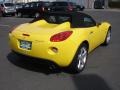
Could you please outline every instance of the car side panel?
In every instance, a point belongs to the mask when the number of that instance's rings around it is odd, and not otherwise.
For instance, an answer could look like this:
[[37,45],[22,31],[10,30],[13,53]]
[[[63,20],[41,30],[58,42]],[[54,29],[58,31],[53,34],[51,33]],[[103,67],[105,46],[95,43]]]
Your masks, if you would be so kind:
[[111,26],[108,22],[104,22],[100,24],[102,25],[99,26],[99,28],[101,32],[101,36],[102,40],[101,38],[102,41],[101,42],[103,43],[106,37],[108,31]]
[[83,33],[84,37],[83,40],[87,40],[89,44],[89,52],[96,48],[99,44],[100,46],[101,40],[101,36],[99,28],[97,26],[93,26],[93,27],[84,28],[84,35]]

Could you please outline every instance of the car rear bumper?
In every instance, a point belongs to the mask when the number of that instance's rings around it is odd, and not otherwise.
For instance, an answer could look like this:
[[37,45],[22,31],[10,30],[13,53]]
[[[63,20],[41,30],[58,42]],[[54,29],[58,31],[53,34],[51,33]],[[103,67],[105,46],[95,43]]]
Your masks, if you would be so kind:
[[[70,43],[70,41],[55,43],[56,42],[51,43],[53,42],[48,42],[38,41],[36,40],[32,41],[32,45],[30,46],[32,46],[30,50],[27,50],[20,47],[20,41],[18,41],[22,39],[18,38],[17,38],[10,34],[9,33],[10,41],[11,49],[16,52],[21,54],[24,55],[37,58],[42,58],[43,60],[47,60],[51,61],[55,63],[59,66],[61,67],[65,67],[69,66],[72,61],[74,56],[76,52],[76,45],[71,41]],[[21,40],[29,41],[30,40],[24,39]]]

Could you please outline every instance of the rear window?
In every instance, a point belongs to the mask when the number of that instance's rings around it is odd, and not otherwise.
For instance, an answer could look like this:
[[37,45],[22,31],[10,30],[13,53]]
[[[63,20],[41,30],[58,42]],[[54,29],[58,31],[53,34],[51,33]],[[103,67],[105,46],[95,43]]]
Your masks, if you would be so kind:
[[51,4],[48,2],[40,2],[42,3],[37,3],[38,8],[40,6],[49,6]]
[[27,8],[28,7],[30,7],[30,5],[31,4],[27,3],[23,6]]
[[60,24],[64,22],[72,20],[71,19],[71,17],[70,16],[66,16],[56,15],[47,15],[43,17],[48,23]]
[[49,2],[45,2],[44,5],[45,6],[49,6],[51,4]]
[[54,2],[53,1],[52,6],[66,6],[69,5],[65,2]]
[[14,6],[14,4],[12,3],[6,3],[3,5],[8,6]]
[[31,3],[31,7],[38,7],[45,6],[49,6],[49,2],[38,2],[36,3]]

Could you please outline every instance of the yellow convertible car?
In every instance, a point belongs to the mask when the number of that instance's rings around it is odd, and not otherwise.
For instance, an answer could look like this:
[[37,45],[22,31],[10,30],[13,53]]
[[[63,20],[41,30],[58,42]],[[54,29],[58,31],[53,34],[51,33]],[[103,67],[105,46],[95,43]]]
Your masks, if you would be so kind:
[[11,50],[19,54],[36,58],[41,58],[39,59],[46,60],[52,62],[61,67],[68,67],[74,72],[79,72],[83,70],[86,65],[87,58],[88,54],[89,53],[98,46],[102,44],[103,45],[108,45],[110,41],[111,37],[111,26],[108,22],[96,23],[94,19],[90,16],[84,13],[78,12],[48,12],[50,13],[45,13],[40,16],[40,17],[35,19],[28,23],[23,24],[17,27],[9,33],[10,42]]

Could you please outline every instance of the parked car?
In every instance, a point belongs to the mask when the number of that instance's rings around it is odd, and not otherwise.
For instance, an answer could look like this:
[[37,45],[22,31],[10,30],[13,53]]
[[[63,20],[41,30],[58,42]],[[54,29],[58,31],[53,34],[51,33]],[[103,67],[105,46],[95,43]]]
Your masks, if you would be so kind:
[[68,67],[74,72],[79,72],[83,70],[85,68],[87,60],[87,57],[89,53],[102,44],[103,45],[107,45],[110,43],[111,35],[111,24],[107,22],[96,23],[94,19],[90,16],[84,13],[78,12],[49,12],[45,13],[39,18],[34,19],[34,20],[29,23],[26,23],[21,25],[17,27],[9,33],[9,37],[11,48],[11,50],[17,54],[18,56],[22,57],[22,55],[28,56],[36,58],[40,58],[43,61],[52,62],[56,64],[61,67]]
[[94,8],[97,9],[104,9],[104,2],[105,4],[104,0],[95,0],[94,3]]
[[50,11],[83,11],[85,7],[80,5],[77,5],[76,3],[65,1],[54,1],[54,3],[53,1],[48,9]]
[[2,15],[2,7],[0,5],[0,18]]
[[11,15],[15,15],[16,11],[15,6],[13,3],[9,3],[5,2],[3,3],[0,4],[0,5],[2,13],[2,16]]
[[25,3],[15,3],[15,6],[16,10],[22,8],[23,7]]
[[24,4],[22,8],[17,9],[16,13],[18,17],[22,17],[24,15],[28,15],[30,17],[34,16],[35,17],[39,17],[41,13],[45,12],[46,11],[45,8],[46,7],[49,5],[49,2],[37,1],[39,2],[31,2],[25,4],[25,6]]

